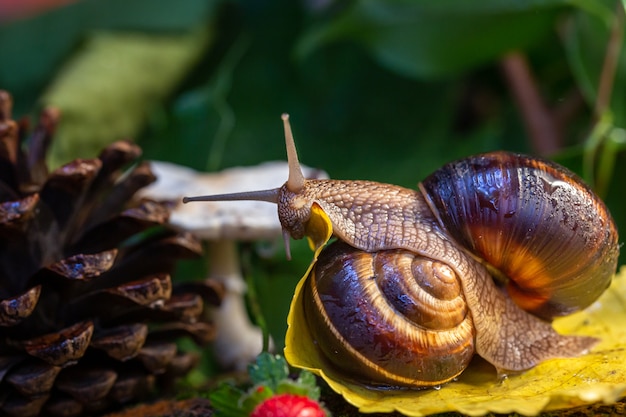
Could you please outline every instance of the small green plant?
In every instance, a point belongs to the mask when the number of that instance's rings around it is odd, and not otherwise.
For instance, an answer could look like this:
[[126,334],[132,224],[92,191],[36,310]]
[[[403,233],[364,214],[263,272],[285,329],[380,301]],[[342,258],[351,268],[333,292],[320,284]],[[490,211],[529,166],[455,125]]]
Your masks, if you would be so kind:
[[330,416],[329,412],[319,403],[320,391],[314,375],[306,371],[301,371],[296,378],[290,377],[288,365],[283,357],[279,355],[274,355],[264,352],[257,357],[256,363],[249,366],[248,371],[252,385],[246,389],[240,388],[231,383],[225,382],[209,395],[210,401],[216,412],[216,417],[265,417],[269,416],[278,417],[317,417]]

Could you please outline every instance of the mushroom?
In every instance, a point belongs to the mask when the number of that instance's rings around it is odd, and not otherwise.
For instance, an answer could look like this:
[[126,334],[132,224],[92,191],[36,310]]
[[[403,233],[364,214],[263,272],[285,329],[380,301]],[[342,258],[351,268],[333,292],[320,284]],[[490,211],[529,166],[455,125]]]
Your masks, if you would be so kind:
[[[158,179],[155,183],[141,190],[141,197],[153,199],[174,201],[178,203],[171,214],[169,223],[176,228],[188,231],[208,242],[209,276],[222,282],[226,290],[221,306],[212,311],[218,332],[212,346],[217,360],[223,368],[242,370],[262,351],[262,331],[250,322],[243,298],[247,288],[242,275],[236,242],[241,241],[274,240],[283,236],[275,205],[256,201],[219,202],[208,204],[181,204],[181,198],[186,195],[200,195],[275,188],[283,184],[288,175],[288,166],[286,162],[267,162],[257,166],[229,168],[217,173],[203,173],[171,163],[152,161],[151,167]],[[303,167],[304,175],[309,178],[327,178],[326,172],[319,170]]]

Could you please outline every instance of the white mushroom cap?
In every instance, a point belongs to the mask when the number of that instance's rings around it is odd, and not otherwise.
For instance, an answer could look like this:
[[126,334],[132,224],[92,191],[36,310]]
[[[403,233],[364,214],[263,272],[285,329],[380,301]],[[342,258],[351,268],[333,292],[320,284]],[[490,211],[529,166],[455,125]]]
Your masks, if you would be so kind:
[[[170,217],[170,225],[193,233],[199,237],[210,241],[211,277],[222,280],[227,290],[221,306],[212,312],[218,331],[213,344],[216,360],[226,369],[244,369],[262,350],[263,339],[261,330],[250,322],[243,297],[246,285],[241,275],[235,240],[248,240],[273,239],[283,234],[278,218],[276,204],[256,201],[234,201],[182,204],[182,196],[209,195],[280,188],[288,178],[288,164],[284,162],[268,162],[257,166],[232,168],[216,173],[202,173],[189,168],[166,162],[151,162],[151,168],[158,181],[141,190],[139,196],[160,201],[173,201],[178,202]],[[304,176],[311,178],[328,178],[324,171],[302,167]]]
[[[179,202],[171,214],[170,225],[193,233],[200,238],[210,240],[227,239],[248,241],[275,238],[281,235],[282,230],[278,219],[276,204],[256,201],[231,201],[190,204],[182,204],[181,200],[183,196],[207,195],[269,189],[281,187],[288,177],[288,162],[276,161],[263,163],[253,167],[234,167],[215,173],[202,173],[186,167],[166,162],[153,161],[150,166],[158,181],[141,190],[140,196],[156,200],[169,200]],[[302,166],[303,173],[306,178],[328,178],[327,174],[323,171]]]

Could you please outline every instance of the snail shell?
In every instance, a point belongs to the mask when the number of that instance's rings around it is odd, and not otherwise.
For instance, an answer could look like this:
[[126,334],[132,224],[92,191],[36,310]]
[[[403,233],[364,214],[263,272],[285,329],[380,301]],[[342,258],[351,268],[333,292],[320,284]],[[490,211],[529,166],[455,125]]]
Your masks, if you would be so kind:
[[413,385],[419,380],[421,385],[436,385],[461,373],[474,355],[474,327],[457,274],[447,265],[415,254],[406,250],[392,250],[369,253],[355,249],[337,240],[322,251],[304,289],[304,309],[308,323],[317,340],[325,342],[318,344],[324,355],[336,364],[341,364],[344,371],[376,384]]
[[546,319],[567,315],[586,307],[598,298],[608,287],[616,267],[619,250],[617,230],[609,212],[604,204],[583,181],[571,172],[553,162],[505,152],[494,152],[460,160],[446,165],[424,180],[420,187],[443,228],[458,244],[497,270],[497,274],[506,278],[508,294],[525,310]]
[[[617,230],[605,205],[576,175],[553,163],[503,151],[479,155],[448,164],[425,179],[416,190],[369,181],[307,180],[301,173],[287,116],[283,116],[290,172],[288,181],[281,188],[253,192],[186,198],[182,201],[258,200],[276,203],[288,250],[289,235],[297,240],[307,235],[316,246],[325,244],[318,239],[319,211],[338,241],[324,248],[305,279],[302,297],[297,294],[292,309],[301,309],[306,319],[306,330],[290,326],[285,340],[293,340],[299,331],[309,331],[328,366],[341,370],[349,378],[368,385],[433,386],[449,381],[462,372],[475,352],[501,371],[522,371],[550,358],[578,356],[598,341],[592,337],[558,335],[551,326],[550,318],[571,313],[590,305],[608,286],[616,268],[619,251]],[[285,356],[291,362],[293,352],[286,345]]]

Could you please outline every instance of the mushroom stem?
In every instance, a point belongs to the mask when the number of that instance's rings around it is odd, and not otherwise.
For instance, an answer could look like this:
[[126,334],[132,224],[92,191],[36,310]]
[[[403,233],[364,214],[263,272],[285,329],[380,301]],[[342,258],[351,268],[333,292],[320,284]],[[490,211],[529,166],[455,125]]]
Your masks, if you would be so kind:
[[252,362],[263,349],[263,336],[262,331],[251,323],[245,306],[244,297],[247,287],[241,273],[238,250],[236,242],[232,240],[220,240],[209,243],[209,257],[210,267],[209,271],[210,277],[222,281],[225,287],[225,294],[220,306],[211,312],[217,328],[217,334],[213,344],[214,353],[219,364],[226,369],[245,370],[248,364]]
[[[228,284],[238,281],[241,277],[240,264],[236,241],[229,239],[217,239],[208,243],[208,250],[209,272],[212,278],[221,280]],[[241,280],[242,285],[237,284],[232,288],[228,288],[237,291],[245,290],[243,280]]]

